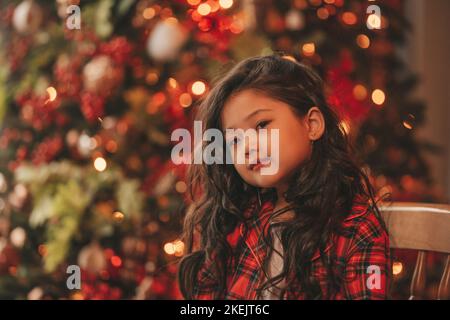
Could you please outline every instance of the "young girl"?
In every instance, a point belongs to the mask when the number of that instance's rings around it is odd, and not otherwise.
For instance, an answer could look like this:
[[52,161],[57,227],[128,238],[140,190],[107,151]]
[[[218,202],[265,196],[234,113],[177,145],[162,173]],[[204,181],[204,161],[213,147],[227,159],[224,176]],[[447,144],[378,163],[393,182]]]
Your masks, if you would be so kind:
[[[249,58],[237,64],[218,82],[199,106],[198,115],[204,129],[217,128],[225,134],[226,128],[262,130],[278,129],[279,154],[268,154],[269,162],[277,164],[278,169],[273,175],[261,174],[261,169],[269,164],[258,158],[256,165],[249,165],[251,158],[259,153],[245,145],[246,163],[190,165],[189,171],[191,196],[194,200],[192,208],[186,216],[183,237],[188,251],[179,264],[178,279],[181,292],[186,299],[383,299],[387,298],[390,270],[389,239],[375,202],[372,188],[366,176],[354,162],[349,150],[346,136],[335,113],[326,103],[320,78],[306,66],[285,58],[279,54]],[[228,137],[223,148],[236,148],[242,141],[237,137]]]

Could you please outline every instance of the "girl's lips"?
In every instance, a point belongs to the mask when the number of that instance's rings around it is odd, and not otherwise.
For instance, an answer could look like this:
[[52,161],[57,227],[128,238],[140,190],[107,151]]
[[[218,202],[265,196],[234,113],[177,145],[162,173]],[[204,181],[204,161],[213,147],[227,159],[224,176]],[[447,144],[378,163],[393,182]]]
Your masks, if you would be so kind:
[[260,161],[258,160],[256,164],[250,164],[248,167],[250,170],[255,171],[263,167],[269,166],[270,162],[270,158],[266,158],[262,160],[264,161]]

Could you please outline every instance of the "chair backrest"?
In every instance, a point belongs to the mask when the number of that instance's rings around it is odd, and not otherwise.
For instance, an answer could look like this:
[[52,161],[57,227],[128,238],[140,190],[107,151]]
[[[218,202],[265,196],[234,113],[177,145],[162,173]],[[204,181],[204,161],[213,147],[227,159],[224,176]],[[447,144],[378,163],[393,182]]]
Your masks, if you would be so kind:
[[388,229],[390,236],[390,243],[392,248],[419,250],[415,267],[411,282],[410,293],[410,299],[416,299],[422,297],[425,289],[426,281],[426,256],[429,251],[439,252],[447,254],[444,270],[441,279],[438,290],[437,299],[450,299],[450,205],[444,204],[416,203],[408,202],[394,202],[380,204],[379,208]]

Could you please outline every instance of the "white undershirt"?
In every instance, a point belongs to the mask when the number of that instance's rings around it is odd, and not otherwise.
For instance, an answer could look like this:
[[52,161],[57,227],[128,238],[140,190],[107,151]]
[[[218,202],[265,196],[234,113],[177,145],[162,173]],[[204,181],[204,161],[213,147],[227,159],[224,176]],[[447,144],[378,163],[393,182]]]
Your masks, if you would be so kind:
[[[277,251],[273,250],[269,258],[270,260],[268,264],[268,276],[271,278],[281,273],[283,268],[283,260],[282,253],[283,255],[283,250],[281,242],[280,235],[281,228],[278,226],[271,226],[271,230],[273,241],[273,245],[276,250]],[[280,288],[285,284],[284,279],[282,281],[276,284],[276,286],[271,287],[263,291],[261,299],[266,300],[279,300],[279,294]]]

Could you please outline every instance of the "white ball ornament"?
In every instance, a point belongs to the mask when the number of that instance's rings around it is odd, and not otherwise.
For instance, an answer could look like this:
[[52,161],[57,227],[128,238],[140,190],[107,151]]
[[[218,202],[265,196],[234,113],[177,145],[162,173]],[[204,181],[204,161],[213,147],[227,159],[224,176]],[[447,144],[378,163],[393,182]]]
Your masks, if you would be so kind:
[[185,29],[180,23],[173,18],[168,18],[168,19],[161,21],[156,24],[147,41],[146,45],[149,56],[156,61],[163,62],[174,60],[178,55],[179,51],[186,41],[188,37],[187,31]]
[[20,227],[17,227],[11,231],[10,236],[11,243],[16,247],[20,248],[23,247],[24,244],[26,239],[26,233],[24,229]]
[[29,34],[37,31],[41,24],[43,19],[43,13],[41,7],[31,0],[25,0],[18,5],[14,10],[12,20],[12,24],[16,31],[22,34]]
[[291,10],[286,14],[285,19],[286,27],[290,30],[300,30],[304,28],[305,23],[305,19],[303,13],[297,10]]
[[109,94],[119,85],[123,78],[123,68],[115,64],[113,60],[108,56],[104,55],[100,55],[95,57],[90,61],[86,64],[83,70],[83,78],[84,88],[89,91],[102,94]]

